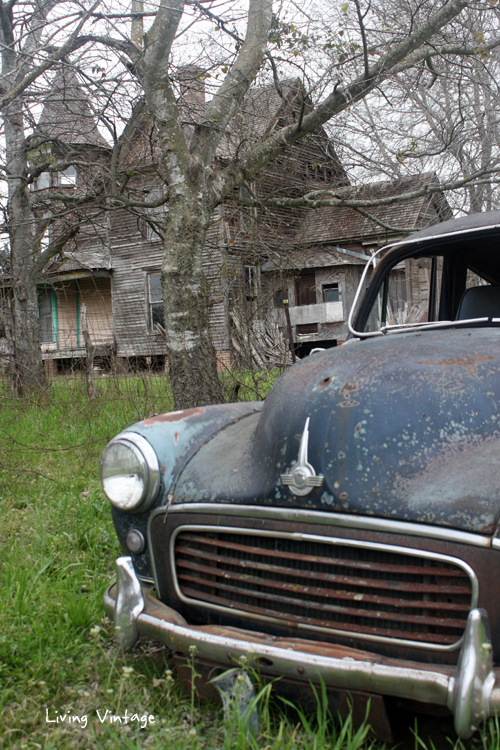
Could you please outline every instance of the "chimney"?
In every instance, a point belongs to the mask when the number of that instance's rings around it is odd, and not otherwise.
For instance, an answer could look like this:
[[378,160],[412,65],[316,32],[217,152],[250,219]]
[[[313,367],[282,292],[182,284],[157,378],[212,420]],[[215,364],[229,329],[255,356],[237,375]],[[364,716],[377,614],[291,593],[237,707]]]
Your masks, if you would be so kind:
[[204,75],[205,71],[201,68],[193,64],[178,67],[178,78],[180,85],[181,97],[181,101],[187,104],[203,104],[205,101],[205,86]]

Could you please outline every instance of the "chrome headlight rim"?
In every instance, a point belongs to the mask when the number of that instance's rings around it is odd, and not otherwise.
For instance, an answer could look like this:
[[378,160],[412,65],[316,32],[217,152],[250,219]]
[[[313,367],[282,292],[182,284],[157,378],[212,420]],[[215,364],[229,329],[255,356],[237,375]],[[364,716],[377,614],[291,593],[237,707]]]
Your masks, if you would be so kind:
[[145,480],[145,485],[144,490],[140,499],[133,507],[125,508],[111,498],[105,493],[112,505],[123,512],[132,513],[144,512],[150,509],[157,497],[159,492],[161,480],[160,469],[158,459],[156,453],[148,440],[138,433],[126,431],[118,435],[109,442],[103,452],[100,463],[100,473],[101,485],[103,485],[103,471],[105,454],[108,448],[113,445],[121,444],[130,449],[134,454],[144,472]]

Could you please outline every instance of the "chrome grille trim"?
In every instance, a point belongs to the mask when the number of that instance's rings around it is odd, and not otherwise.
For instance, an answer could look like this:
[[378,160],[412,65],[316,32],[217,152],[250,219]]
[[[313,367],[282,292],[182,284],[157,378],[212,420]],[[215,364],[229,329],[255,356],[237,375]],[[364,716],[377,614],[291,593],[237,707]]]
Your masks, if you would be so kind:
[[[478,599],[478,583],[475,573],[467,563],[455,557],[416,549],[384,544],[294,532],[276,532],[226,526],[217,526],[193,524],[179,526],[172,534],[169,553],[173,581],[176,595],[184,603],[233,615],[237,614],[243,617],[259,621],[276,623],[282,625],[288,621],[268,614],[256,613],[235,607],[230,607],[185,595],[178,580],[175,549],[178,536],[183,533],[192,533],[225,534],[283,539],[331,545],[387,553],[391,553],[455,566],[465,573],[471,584],[471,600],[467,610],[476,608]],[[460,648],[463,636],[453,644],[442,644],[428,641],[394,637],[350,630],[305,623],[294,620],[294,625],[301,631],[314,631],[337,636],[382,643],[394,644],[438,651],[453,651]],[[225,583],[218,587],[227,589],[230,584]],[[256,567],[253,563],[249,568],[253,573]],[[261,552],[264,557],[267,551],[264,547]],[[379,579],[382,585],[377,588],[383,588],[384,579]],[[301,607],[306,608],[307,602],[303,601]],[[373,619],[373,615],[367,614],[367,619]],[[412,608],[410,599],[407,607]],[[222,539],[219,546],[224,547]],[[428,573],[432,576],[432,567]],[[289,575],[294,575],[291,568]],[[214,589],[219,585],[214,582]],[[386,613],[388,620],[391,613]],[[259,594],[253,594],[256,599]],[[294,619],[291,615],[289,621]]]
[[164,513],[188,513],[218,515],[229,517],[233,516],[308,523],[371,531],[421,537],[449,542],[489,548],[492,544],[491,537],[483,534],[464,531],[447,527],[440,527],[435,525],[367,516],[305,509],[256,505],[243,505],[224,503],[174,503],[166,507],[159,507],[153,511],[152,517]]

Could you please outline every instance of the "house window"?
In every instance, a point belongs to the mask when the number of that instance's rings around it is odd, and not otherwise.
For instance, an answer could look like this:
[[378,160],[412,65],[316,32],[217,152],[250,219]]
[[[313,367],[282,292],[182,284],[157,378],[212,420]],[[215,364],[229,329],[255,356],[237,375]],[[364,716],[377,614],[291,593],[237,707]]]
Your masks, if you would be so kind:
[[323,296],[324,302],[335,302],[340,300],[339,286],[338,283],[332,283],[328,284],[324,284],[322,287],[323,291]]
[[299,335],[303,335],[318,334],[318,323],[311,323],[309,324],[300,324],[296,326],[296,333]]
[[287,293],[283,290],[277,290],[275,293],[275,306],[278,308],[283,308],[287,303],[288,305],[288,297]]
[[64,170],[58,172],[58,181],[59,185],[64,186],[72,186],[76,185],[77,179],[77,174],[75,166],[70,165]]
[[40,339],[41,343],[49,343],[56,341],[57,327],[57,302],[55,292],[46,288],[39,291],[39,313]]
[[244,266],[245,278],[245,287],[247,299],[252,299],[258,296],[258,271],[256,266]]
[[297,279],[295,284],[296,296],[296,305],[300,306],[316,304],[316,291],[315,272],[310,273],[304,273]]
[[149,323],[150,331],[154,333],[158,332],[157,325],[164,327],[164,314],[161,284],[161,273],[150,273],[148,277],[149,314]]

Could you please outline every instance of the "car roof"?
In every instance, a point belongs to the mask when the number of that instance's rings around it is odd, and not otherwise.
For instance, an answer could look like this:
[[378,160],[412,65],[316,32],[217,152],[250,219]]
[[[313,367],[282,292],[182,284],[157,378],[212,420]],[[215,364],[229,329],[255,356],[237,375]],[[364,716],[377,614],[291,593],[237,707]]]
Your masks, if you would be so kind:
[[469,268],[493,284],[500,284],[500,209],[461,217],[437,224],[412,234],[405,239],[387,246],[382,250],[384,267],[398,259],[437,254],[444,254],[466,264]]
[[403,240],[390,244],[385,247],[385,251],[406,246],[406,245],[419,243],[428,240],[437,240],[441,238],[453,237],[458,234],[481,233],[490,230],[500,229],[500,210],[494,210],[480,213],[472,214],[448,220],[441,223],[435,224],[417,232],[411,234]]

